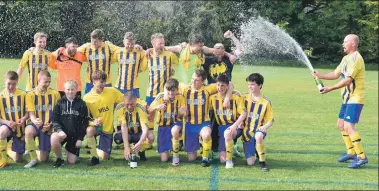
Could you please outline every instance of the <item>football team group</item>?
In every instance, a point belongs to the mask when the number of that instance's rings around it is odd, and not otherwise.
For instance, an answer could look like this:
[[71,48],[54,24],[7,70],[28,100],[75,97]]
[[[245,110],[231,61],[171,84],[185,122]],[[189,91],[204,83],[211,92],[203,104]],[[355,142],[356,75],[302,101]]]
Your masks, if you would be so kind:
[[[91,42],[78,46],[78,41],[73,37],[67,38],[64,46],[53,52],[46,51],[47,34],[39,32],[34,35],[34,46],[25,51],[17,71],[8,71],[4,78],[5,88],[0,95],[0,169],[8,165],[8,156],[16,162],[22,162],[24,153],[28,153],[30,160],[24,167],[29,168],[49,160],[51,148],[57,157],[53,167],[61,167],[65,162],[62,153],[62,145],[67,150],[67,163],[72,164],[77,162],[84,137],[91,156],[87,164],[93,166],[110,158],[113,142],[123,145],[124,158],[129,161],[132,155],[138,155],[140,160],[146,160],[146,152],[157,138],[157,151],[162,162],[170,161],[174,167],[180,165],[179,150],[184,149],[189,161],[196,161],[200,152],[202,167],[210,166],[210,153],[219,153],[220,163],[224,163],[226,168],[233,168],[233,156],[237,151],[235,147],[237,139],[241,137],[245,157],[248,165],[253,165],[257,157],[261,169],[265,172],[269,171],[266,161],[266,151],[264,141],[267,135],[267,131],[274,123],[273,111],[271,101],[261,93],[265,77],[258,73],[252,73],[246,77],[246,94],[242,94],[235,90],[232,81],[233,64],[243,53],[240,42],[231,31],[225,32],[224,37],[232,40],[236,47],[234,53],[226,52],[223,44],[217,43],[211,48],[205,46],[201,35],[191,35],[187,42],[172,46],[165,46],[164,34],[158,33],[151,35],[152,48],[145,50],[136,43],[133,32],[126,32],[123,41],[125,47],[119,47],[106,40],[103,30],[95,29],[91,34]],[[321,93],[342,89],[343,102],[340,111],[337,123],[348,151],[337,160],[340,162],[351,161],[349,168],[357,168],[368,162],[361,143],[361,138],[354,127],[358,122],[363,105],[364,93],[364,62],[358,51],[359,37],[350,33],[344,38],[343,47],[346,54],[335,71],[325,74],[313,73],[315,78],[331,80],[343,77],[335,86],[325,87]],[[140,98],[138,78],[140,73],[148,71],[147,90],[145,99]],[[27,67],[28,79],[25,91],[17,87],[18,81]],[[80,70],[84,62],[88,62],[83,95]],[[47,69],[56,70],[56,90],[50,87],[51,75]],[[118,75],[112,86],[111,64],[118,64]],[[153,135],[156,127],[158,135]]]

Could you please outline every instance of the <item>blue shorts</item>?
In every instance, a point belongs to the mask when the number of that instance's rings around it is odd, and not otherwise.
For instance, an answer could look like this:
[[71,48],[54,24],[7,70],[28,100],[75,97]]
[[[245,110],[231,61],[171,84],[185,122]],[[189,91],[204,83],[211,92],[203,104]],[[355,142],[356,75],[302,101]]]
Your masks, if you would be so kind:
[[[228,124],[226,125],[220,125],[218,128],[218,134],[219,138],[218,151],[221,152],[225,152],[226,150],[226,144],[224,135],[224,131],[233,124]],[[242,134],[242,129],[238,128],[237,127],[237,132],[236,137],[235,139],[239,138]]]
[[[86,83],[85,89],[85,93],[83,94],[86,94],[91,91],[91,90],[94,86],[93,83]],[[106,84],[106,87],[112,87],[112,84]]]
[[347,122],[354,123],[358,123],[359,121],[360,115],[363,108],[363,104],[342,104],[340,110],[338,118],[341,119],[342,119]]
[[113,137],[113,133],[111,134],[107,134],[101,131],[99,132],[98,133],[100,137],[99,144],[98,150],[99,149],[108,154],[109,155],[111,154],[112,146]]
[[5,124],[0,124],[0,126],[4,126],[8,127],[8,129],[10,133],[10,135],[8,137],[8,141],[12,138],[13,138],[12,147],[12,151],[16,152],[16,153],[21,155],[22,154],[25,152],[25,141],[20,138],[22,137],[17,137],[17,135],[16,133],[12,131],[12,128]]
[[116,88],[117,89],[123,94],[124,94],[129,91],[131,91],[135,94],[137,98],[140,98],[139,89],[139,88],[128,90]]
[[38,128],[35,124],[29,124],[26,126],[32,126],[36,132],[36,136],[40,137],[39,138],[39,150],[42,151],[46,152],[50,152],[51,148],[51,144],[50,139],[51,136],[46,132],[42,132],[42,129]]
[[[134,144],[140,141],[140,140],[142,133],[142,132],[138,133],[129,133],[128,136],[129,143],[134,143]],[[117,131],[119,132],[115,133],[114,138],[114,142],[117,144],[122,144],[123,142],[122,133],[121,131]]]
[[158,129],[158,133],[157,137],[158,141],[158,152],[161,153],[167,152],[171,150],[172,150],[172,135],[171,131],[174,126],[180,126],[181,128],[182,124],[180,122],[176,122],[176,123],[170,126],[159,126]]
[[155,97],[147,96],[146,96],[145,100],[148,106],[150,106],[150,104],[154,101]]
[[187,122],[185,128],[185,141],[185,152],[196,152],[200,147],[199,138],[201,129],[205,127],[210,127],[210,122],[204,122],[201,124],[195,125]]

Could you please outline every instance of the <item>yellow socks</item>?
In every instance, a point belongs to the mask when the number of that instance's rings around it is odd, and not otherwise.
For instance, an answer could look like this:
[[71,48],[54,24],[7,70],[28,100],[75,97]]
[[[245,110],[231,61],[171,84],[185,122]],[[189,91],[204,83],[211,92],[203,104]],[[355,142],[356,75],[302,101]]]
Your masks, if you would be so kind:
[[356,154],[362,159],[365,159],[366,157],[365,153],[364,153],[360,135],[359,136],[358,132],[356,132],[352,134],[351,133],[350,138],[351,139],[353,146],[354,144],[354,149]]
[[347,149],[347,154],[354,155],[355,155],[355,152],[354,147],[352,141],[350,137],[346,131],[342,131],[341,133],[345,144]]
[[173,156],[179,156],[179,139],[177,140],[173,138],[172,139],[172,144],[173,152]]
[[226,143],[226,160],[231,161],[232,161],[233,156],[234,152],[234,141],[232,140],[228,141]]
[[31,161],[32,160],[37,160],[37,155],[36,151],[37,147],[36,149],[36,144],[34,140],[35,139],[31,139],[31,140],[26,141],[26,146],[25,144],[26,149],[29,153]]
[[94,136],[89,138],[87,136],[87,144],[90,150],[90,153],[92,157],[98,157],[96,149],[96,140]]
[[151,144],[145,140],[145,141],[142,145],[139,151],[140,152],[142,152],[150,148],[151,148]]
[[4,139],[0,140],[0,161],[3,160],[5,160],[6,162],[7,158],[7,139]]
[[203,140],[202,144],[203,146],[203,150],[202,157],[204,158],[208,158],[209,156],[210,151],[212,146],[212,139],[211,139],[207,141]]
[[266,157],[265,153],[265,149],[264,144],[257,144],[256,147],[256,149],[258,153],[259,157],[259,161],[261,162],[265,162],[265,157]]

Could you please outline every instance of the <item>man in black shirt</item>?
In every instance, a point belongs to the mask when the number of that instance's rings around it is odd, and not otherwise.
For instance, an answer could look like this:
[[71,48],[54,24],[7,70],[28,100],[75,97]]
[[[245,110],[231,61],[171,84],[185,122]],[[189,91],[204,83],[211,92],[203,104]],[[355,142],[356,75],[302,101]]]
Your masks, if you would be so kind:
[[[206,71],[208,84],[215,83],[218,76],[221,75],[227,75],[232,80],[232,75],[233,65],[236,61],[243,53],[241,44],[231,31],[227,30],[224,34],[224,38],[231,38],[236,47],[235,54],[234,55],[225,51],[225,46],[221,43],[217,43],[213,46],[215,50],[213,55],[206,56],[205,62],[202,68]],[[212,113],[211,112],[212,132],[212,149],[213,153],[218,151],[218,138],[219,140],[218,131],[218,126]],[[239,156],[240,155],[235,145],[235,154]]]

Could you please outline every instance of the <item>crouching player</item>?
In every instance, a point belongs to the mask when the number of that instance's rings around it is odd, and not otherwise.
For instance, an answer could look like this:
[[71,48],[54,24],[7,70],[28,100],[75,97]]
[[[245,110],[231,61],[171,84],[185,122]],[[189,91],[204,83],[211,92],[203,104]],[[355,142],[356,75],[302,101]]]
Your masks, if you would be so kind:
[[39,145],[40,155],[39,160],[43,162],[48,161],[51,148],[50,140],[52,132],[52,128],[53,108],[54,106],[60,98],[59,92],[50,88],[51,76],[49,72],[43,70],[38,73],[38,83],[36,88],[26,94],[26,107],[30,117],[31,123],[27,124],[25,131],[25,138],[26,148],[30,156],[30,162],[23,167],[28,168],[34,167],[37,163],[37,159],[36,146],[34,139],[35,136],[39,137]]
[[167,81],[164,87],[164,93],[159,93],[155,99],[152,103],[149,108],[149,112],[158,112],[157,123],[158,121],[158,152],[160,153],[162,162],[167,162],[169,157],[169,151],[172,150],[173,154],[172,166],[179,166],[179,143],[181,134],[182,126],[182,119],[186,114],[187,109],[185,100],[182,94],[178,94],[179,82],[175,79],[172,78]]
[[55,153],[57,158],[55,163],[53,167],[59,167],[65,164],[62,158],[62,145],[66,144],[65,145],[67,152],[67,160],[69,164],[74,164],[77,160],[82,142],[84,137],[86,133],[86,129],[88,125],[88,110],[85,102],[77,95],[77,91],[78,83],[73,80],[69,80],[64,83],[64,88],[65,94],[62,99],[58,101],[53,110],[53,124],[54,132],[51,136],[51,144],[52,148]]
[[[148,123],[146,107],[143,105],[137,102],[137,95],[132,91],[127,91],[124,96],[124,103],[118,104],[116,108],[118,117],[117,118],[121,125],[121,132],[117,132],[114,137],[116,143],[124,143],[124,156],[127,161],[131,158],[131,153],[139,153],[140,160],[146,161],[145,150],[152,146],[147,142],[145,142],[148,132]],[[133,143],[134,145],[131,149],[128,143]]]
[[[114,87],[105,87],[107,82],[107,75],[104,71],[96,70],[92,75],[92,81],[94,86],[89,93],[86,94],[83,99],[85,101],[89,111],[89,115],[93,117],[94,120],[89,122],[90,123],[86,130],[86,134],[87,144],[90,149],[91,158],[88,162],[88,166],[93,166],[99,164],[99,157],[103,160],[108,160],[110,156],[112,148],[113,136],[113,125],[115,104],[122,103],[123,101],[123,94]],[[96,141],[95,136],[98,132],[100,138],[99,143],[99,149],[96,148]]]
[[[210,97],[210,105],[209,103],[210,110],[214,110],[216,121],[218,125],[218,131],[219,141],[218,150],[220,153],[220,163],[226,163],[226,168],[233,168],[233,164],[232,160],[234,148],[234,142],[231,138],[231,132],[237,132],[236,134],[241,135],[242,130],[237,127],[241,124],[246,117],[246,110],[243,104],[243,97],[241,97],[240,93],[234,90],[230,98],[229,108],[223,108],[223,102],[227,93],[229,86],[229,77],[225,75],[219,75],[217,78],[217,89],[218,93]],[[224,131],[225,133],[225,140],[224,137]]]
[[[254,73],[249,75],[246,79],[248,85],[249,93],[244,95],[244,105],[247,112],[247,116],[244,122],[244,126],[242,134],[243,138],[243,144],[245,156],[247,160],[247,165],[253,165],[255,161],[255,151],[257,151],[259,158],[259,163],[262,171],[266,172],[270,170],[269,169],[266,164],[266,153],[263,141],[267,133],[267,129],[272,126],[274,121],[273,114],[272,106],[270,101],[262,94],[261,90],[264,81],[264,77],[258,73]],[[236,131],[231,131],[224,134],[229,134],[226,138],[227,143],[226,148],[234,148],[228,144],[233,144],[232,138],[234,138],[238,135]],[[233,149],[230,150],[233,152]]]
[[19,162],[22,160],[22,155],[25,150],[24,134],[25,124],[26,119],[27,121],[28,115],[25,111],[25,99],[26,93],[23,91],[17,88],[18,81],[19,77],[15,71],[8,71],[5,77],[5,88],[0,94],[0,99],[3,101],[0,101],[0,168],[6,167],[8,163],[7,158],[7,139],[13,138],[12,149],[13,152],[9,152],[14,161]]

